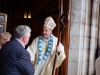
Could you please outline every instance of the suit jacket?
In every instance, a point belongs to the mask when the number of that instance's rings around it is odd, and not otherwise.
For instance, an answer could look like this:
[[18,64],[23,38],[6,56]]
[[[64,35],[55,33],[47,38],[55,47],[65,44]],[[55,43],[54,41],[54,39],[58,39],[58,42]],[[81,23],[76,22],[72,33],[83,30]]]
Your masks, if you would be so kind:
[[15,39],[12,40],[8,42],[1,48],[0,53],[0,75],[34,75],[34,68],[30,60],[30,56],[28,52],[26,51],[28,50],[25,50],[21,43],[17,40]]

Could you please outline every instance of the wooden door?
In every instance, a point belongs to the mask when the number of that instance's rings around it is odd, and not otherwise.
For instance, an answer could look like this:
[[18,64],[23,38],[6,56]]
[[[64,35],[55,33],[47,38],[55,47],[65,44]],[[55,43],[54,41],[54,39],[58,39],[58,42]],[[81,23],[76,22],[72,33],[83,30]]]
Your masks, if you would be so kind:
[[[70,12],[71,12],[71,9],[70,9],[71,8],[71,0],[59,0],[59,7],[61,12],[60,14],[59,17],[61,17],[64,14],[63,24],[65,25],[64,29],[62,30],[62,37],[61,37],[61,41],[64,46],[65,52],[66,53],[66,59],[63,61],[62,65],[57,70],[55,75],[67,75],[67,72],[68,72],[69,39],[70,40],[70,36],[69,33],[70,33]],[[60,24],[59,24],[60,25]],[[59,26],[58,26],[59,27]],[[58,28],[59,29],[59,28]]]

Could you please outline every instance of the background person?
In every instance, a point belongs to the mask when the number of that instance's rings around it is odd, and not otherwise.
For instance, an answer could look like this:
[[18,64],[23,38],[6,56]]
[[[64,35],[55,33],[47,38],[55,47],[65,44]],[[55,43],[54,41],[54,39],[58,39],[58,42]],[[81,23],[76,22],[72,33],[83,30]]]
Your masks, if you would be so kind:
[[9,32],[1,32],[0,35],[0,50],[1,48],[6,42],[10,41],[10,40],[12,36]]

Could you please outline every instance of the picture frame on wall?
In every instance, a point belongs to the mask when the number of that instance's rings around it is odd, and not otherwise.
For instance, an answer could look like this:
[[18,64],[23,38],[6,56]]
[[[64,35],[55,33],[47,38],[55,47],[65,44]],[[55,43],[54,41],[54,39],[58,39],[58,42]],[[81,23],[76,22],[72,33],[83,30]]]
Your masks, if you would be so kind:
[[4,23],[0,23],[0,32],[6,32],[6,24]]
[[0,13],[0,32],[6,32],[7,22],[7,14],[3,13]]
[[0,22],[5,22],[5,17],[6,16],[2,15],[0,17]]

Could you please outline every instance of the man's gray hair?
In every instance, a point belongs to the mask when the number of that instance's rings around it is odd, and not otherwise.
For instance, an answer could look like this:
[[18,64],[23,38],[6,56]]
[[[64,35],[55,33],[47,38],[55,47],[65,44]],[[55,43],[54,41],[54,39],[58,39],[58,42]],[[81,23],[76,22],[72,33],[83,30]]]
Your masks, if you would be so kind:
[[29,36],[31,31],[30,27],[26,25],[20,25],[16,27],[14,35],[15,38],[21,38],[25,36]]

